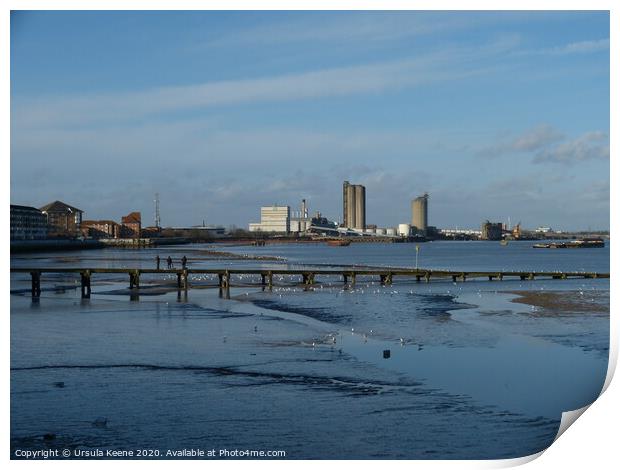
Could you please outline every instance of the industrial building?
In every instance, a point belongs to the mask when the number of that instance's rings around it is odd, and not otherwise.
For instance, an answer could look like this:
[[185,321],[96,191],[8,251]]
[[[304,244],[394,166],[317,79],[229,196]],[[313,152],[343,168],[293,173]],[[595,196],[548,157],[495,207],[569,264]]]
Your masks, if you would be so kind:
[[482,224],[481,231],[481,239],[486,240],[501,240],[503,233],[503,223],[493,223],[487,220]]
[[311,224],[311,220],[309,216],[307,204],[305,199],[302,199],[300,211],[293,211],[291,214],[289,230],[292,233],[305,233],[309,228]]
[[411,203],[412,216],[412,220],[411,224],[416,230],[425,234],[427,230],[428,226],[428,200],[429,196],[427,192],[421,196],[414,199]]
[[343,227],[347,228],[364,230],[366,227],[366,200],[365,187],[362,185],[352,185],[347,181],[343,181]]
[[82,220],[83,211],[60,201],[55,201],[40,208],[40,210],[47,218],[49,236],[70,237],[74,238],[80,235],[80,227]]
[[261,223],[249,223],[249,232],[271,232],[288,234],[290,230],[291,211],[289,206],[282,206],[274,205],[261,207]]
[[35,207],[16,205],[10,204],[10,240],[34,240],[45,239],[48,233],[47,218],[45,214],[40,210]]

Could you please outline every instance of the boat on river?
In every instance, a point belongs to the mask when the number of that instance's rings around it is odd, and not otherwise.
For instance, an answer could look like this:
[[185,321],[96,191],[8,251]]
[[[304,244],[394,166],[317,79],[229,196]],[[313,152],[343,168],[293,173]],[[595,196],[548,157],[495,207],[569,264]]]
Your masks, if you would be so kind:
[[604,240],[600,238],[584,238],[584,239],[565,242],[537,243],[539,244],[533,244],[533,248],[563,249],[572,248],[603,248],[605,244]]

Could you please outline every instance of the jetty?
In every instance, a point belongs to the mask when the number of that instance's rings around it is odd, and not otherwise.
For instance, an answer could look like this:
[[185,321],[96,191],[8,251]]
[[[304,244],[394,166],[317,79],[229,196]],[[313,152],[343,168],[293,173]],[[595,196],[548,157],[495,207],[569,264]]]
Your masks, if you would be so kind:
[[[393,268],[387,269],[226,269],[187,269],[101,268],[65,267],[35,268],[22,267],[10,269],[12,273],[29,273],[31,278],[31,294],[33,298],[39,298],[41,293],[41,283],[45,274],[79,274],[81,283],[81,297],[86,299],[91,297],[91,280],[95,274],[124,274],[128,276],[130,290],[135,292],[134,298],[139,296],[141,275],[162,276],[176,276],[176,289],[186,291],[191,287],[190,276],[200,276],[211,275],[218,280],[212,287],[219,287],[221,295],[229,299],[233,276],[252,276],[256,281],[253,285],[272,290],[276,285],[274,279],[281,281],[283,276],[294,277],[302,286],[311,286],[321,280],[331,280],[335,278],[347,285],[354,285],[359,278],[372,282],[377,281],[382,285],[391,285],[395,278],[411,279],[417,282],[429,282],[433,279],[438,280],[449,280],[453,282],[464,282],[468,279],[484,279],[490,281],[501,281],[505,279],[517,279],[523,281],[532,281],[536,279],[554,279],[558,280],[577,279],[601,279],[610,278],[609,273],[586,272],[530,271],[452,271],[446,270]],[[246,281],[242,287],[249,286]]]

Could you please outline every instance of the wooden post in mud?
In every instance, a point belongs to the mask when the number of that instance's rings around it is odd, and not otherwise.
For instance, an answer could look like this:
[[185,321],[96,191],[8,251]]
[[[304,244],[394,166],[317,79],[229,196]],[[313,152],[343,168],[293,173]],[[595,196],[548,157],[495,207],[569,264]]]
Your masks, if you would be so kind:
[[466,280],[466,275],[465,273],[461,273],[460,276],[460,280],[463,282],[467,281]]
[[314,273],[302,273],[302,278],[303,284],[308,285],[314,284]]
[[130,271],[129,274],[130,279],[129,280],[129,287],[130,289],[139,288],[139,278],[140,276],[139,271],[135,270],[136,271]]
[[187,268],[184,268],[182,273],[183,285],[184,290],[187,291],[188,289],[188,272]]
[[179,291],[182,287],[182,280],[181,273],[177,273],[177,287]]
[[226,299],[230,299],[230,273],[227,269],[224,274],[223,281],[224,282],[225,296]]
[[266,278],[265,274],[261,273],[261,285],[264,286],[266,285]]
[[425,279],[425,282],[428,283],[430,282],[431,275],[430,272],[426,272],[425,277],[424,275]]
[[268,282],[268,286],[269,290],[272,290],[273,288],[273,274],[270,270],[267,275]]
[[457,275],[452,275],[452,282],[456,282],[457,280]]
[[353,272],[351,274],[351,285],[354,286],[355,286],[356,280],[356,274],[357,273]]
[[41,290],[40,283],[40,279],[41,273],[37,271],[30,272],[31,276],[31,296],[38,299],[40,296]]
[[419,275],[414,276],[416,277],[416,282],[419,282],[417,283],[421,282],[421,276]]
[[81,298],[86,299],[90,298],[91,294],[91,274],[89,270],[80,273],[81,279]]

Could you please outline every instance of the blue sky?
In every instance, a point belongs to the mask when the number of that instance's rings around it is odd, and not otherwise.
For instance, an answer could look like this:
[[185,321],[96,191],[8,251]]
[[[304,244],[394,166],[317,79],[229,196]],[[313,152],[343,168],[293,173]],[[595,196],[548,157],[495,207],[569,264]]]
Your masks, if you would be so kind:
[[529,228],[544,225],[559,229],[609,229],[609,15],[603,12],[56,12],[14,12],[11,16],[11,203],[40,206],[57,198],[84,210],[86,218],[119,218],[130,211],[141,210],[145,224],[153,223],[153,193],[160,192],[162,225],[221,224],[243,226],[259,219],[259,206],[280,203],[297,207],[302,198],[333,220],[341,220],[341,184],[344,179],[367,186],[367,222],[389,227],[410,220],[410,198],[429,191],[429,223],[441,227],[477,227],[485,219],[518,222]]

